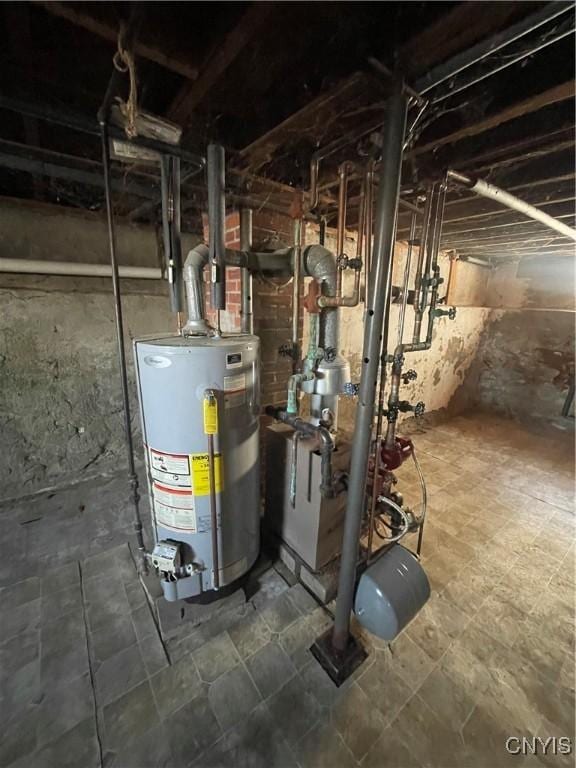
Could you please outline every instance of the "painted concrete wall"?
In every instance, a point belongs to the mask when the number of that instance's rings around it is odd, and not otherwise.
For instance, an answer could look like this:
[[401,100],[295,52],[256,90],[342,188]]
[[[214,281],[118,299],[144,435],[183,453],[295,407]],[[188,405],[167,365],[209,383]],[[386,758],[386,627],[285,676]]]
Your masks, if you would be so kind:
[[488,280],[486,301],[488,305],[497,308],[530,308],[572,310],[576,309],[575,282],[576,259],[572,258],[556,258],[549,256],[543,258],[526,260],[520,263],[508,264],[492,271]]
[[[0,397],[0,433],[2,437],[3,456],[0,462],[0,486],[2,499],[22,496],[46,487],[74,482],[91,475],[120,469],[126,466],[123,437],[123,416],[115,334],[113,301],[110,293],[74,292],[69,283],[62,281],[56,290],[36,289],[0,290],[0,301],[3,307],[0,337],[0,370],[2,378]],[[127,338],[169,329],[172,321],[166,297],[147,294],[131,294],[123,297]],[[140,454],[139,417],[135,396],[132,411],[136,442]],[[135,394],[131,347],[128,341],[127,346],[131,391]]]
[[574,312],[566,311],[521,309],[517,310],[493,310],[478,351],[477,370],[477,387],[474,399],[480,407],[498,412],[521,421],[536,419],[551,421],[560,419],[570,382],[574,376]]
[[[19,497],[47,487],[74,482],[88,476],[125,467],[121,394],[114,323],[114,308],[109,279],[0,274],[1,319],[0,324],[0,431],[3,453],[0,463],[0,499]],[[106,225],[102,217],[46,205],[4,200],[0,206],[0,257],[98,263],[108,262]],[[129,338],[174,328],[174,318],[170,315],[165,282],[142,280],[122,280],[128,361],[133,385],[132,353]],[[117,223],[118,260],[123,264],[155,266],[160,262],[155,230]],[[139,413],[133,400],[133,422],[139,447]],[[186,236],[185,247],[198,239]]]
[[[431,351],[406,354],[406,368],[412,368],[418,372],[418,379],[402,387],[402,398],[413,402],[424,401],[428,413],[446,409],[459,392],[453,407],[461,410],[467,407],[471,393],[463,386],[469,369],[475,359],[483,331],[491,311],[483,306],[461,306],[459,301],[456,320],[441,318],[436,320]],[[360,375],[362,348],[364,307],[362,303],[356,308],[340,310],[341,324],[340,351],[351,363],[352,381],[359,381]],[[392,281],[394,285],[401,285],[406,261],[407,245],[400,242],[395,247],[393,276]],[[340,421],[343,428],[349,431],[353,428],[355,404],[354,399],[340,398]],[[459,282],[459,293],[465,296],[472,295],[479,274],[474,270],[461,270]],[[393,303],[391,310],[389,336],[389,348],[392,353],[397,342],[400,311],[400,303]],[[439,262],[444,283],[438,295],[443,296],[447,293],[450,276],[451,262],[446,254],[441,254]],[[403,341],[411,341],[414,313],[410,305],[407,309]],[[354,257],[356,249],[356,234],[348,232],[346,239],[345,252]],[[344,293],[352,291],[353,273],[349,270],[344,273]],[[409,285],[413,285],[418,249],[413,250]],[[326,247],[335,249],[335,231],[327,230]],[[317,241],[317,233],[314,227],[308,227],[307,241]]]
[[[472,401],[479,407],[497,411],[510,417],[525,421],[535,419],[558,422],[571,383],[574,379],[574,275],[575,263],[573,259],[544,258],[525,260],[519,264],[509,264],[493,271],[488,280],[486,297],[488,305],[498,308],[491,311],[467,385]],[[567,427],[574,425],[570,419],[563,423]]]

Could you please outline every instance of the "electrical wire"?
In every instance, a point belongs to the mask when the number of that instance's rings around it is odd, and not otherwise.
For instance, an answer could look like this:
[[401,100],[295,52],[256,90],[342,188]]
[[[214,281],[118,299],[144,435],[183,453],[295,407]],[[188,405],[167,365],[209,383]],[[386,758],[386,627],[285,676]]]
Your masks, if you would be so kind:
[[393,543],[397,542],[401,539],[409,532],[410,522],[406,513],[401,507],[389,498],[381,495],[378,499],[378,503],[383,503],[389,506],[397,512],[402,519],[403,526],[400,532],[394,536],[390,537],[384,536],[378,531],[376,517],[374,520],[374,528],[378,536],[389,543]]
[[419,531],[417,545],[417,555],[420,556],[422,544],[424,524],[426,518],[427,506],[427,492],[425,480],[421,468],[420,464],[416,456],[414,448],[412,451],[412,457],[421,483],[422,499],[422,510],[419,518],[417,521],[419,527]]

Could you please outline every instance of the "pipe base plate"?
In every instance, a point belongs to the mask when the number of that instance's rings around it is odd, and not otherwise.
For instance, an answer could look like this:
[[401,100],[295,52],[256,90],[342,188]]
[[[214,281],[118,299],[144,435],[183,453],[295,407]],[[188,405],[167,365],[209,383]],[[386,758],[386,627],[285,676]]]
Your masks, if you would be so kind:
[[309,650],[335,684],[337,688],[364,662],[368,655],[365,649],[353,635],[349,634],[347,648],[342,652],[336,650],[332,643],[333,630],[331,628],[318,637]]

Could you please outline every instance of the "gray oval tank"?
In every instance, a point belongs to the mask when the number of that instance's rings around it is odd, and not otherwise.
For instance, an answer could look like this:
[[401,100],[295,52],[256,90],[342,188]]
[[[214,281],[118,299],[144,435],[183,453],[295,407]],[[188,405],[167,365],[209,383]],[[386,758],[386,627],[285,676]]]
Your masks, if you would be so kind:
[[[259,553],[260,496],[259,479],[259,340],[256,336],[235,334],[228,336],[176,336],[136,341],[134,346],[153,521],[156,540],[151,559],[159,574],[166,599],[173,600],[195,596],[215,588],[210,495],[212,477],[216,493],[218,576],[219,588],[228,585],[250,570]],[[204,409],[207,390],[215,395],[218,425],[213,438],[213,458],[210,462],[209,437],[205,432]]]
[[430,597],[430,585],[425,572],[414,554],[399,544],[393,544],[371,565],[365,571],[360,578],[355,597],[354,612],[359,621],[368,631],[386,641],[390,642],[399,634],[418,613]]

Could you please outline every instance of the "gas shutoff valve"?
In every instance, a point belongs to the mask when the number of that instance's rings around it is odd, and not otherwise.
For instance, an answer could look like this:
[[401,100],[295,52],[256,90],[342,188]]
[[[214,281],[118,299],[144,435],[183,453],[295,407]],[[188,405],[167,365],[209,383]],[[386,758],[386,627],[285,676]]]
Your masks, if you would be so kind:
[[401,412],[413,412],[415,417],[418,418],[422,416],[425,412],[425,403],[421,401],[413,405],[408,401],[400,401],[398,404],[398,410]]
[[434,316],[437,317],[447,316],[450,320],[454,320],[456,317],[456,307],[451,307],[448,309],[435,308],[434,312]]
[[359,391],[359,384],[351,382],[346,382],[343,387],[343,394],[349,396],[357,396]]
[[416,371],[412,369],[408,370],[402,374],[403,383],[406,385],[411,381],[416,380],[418,375]]

